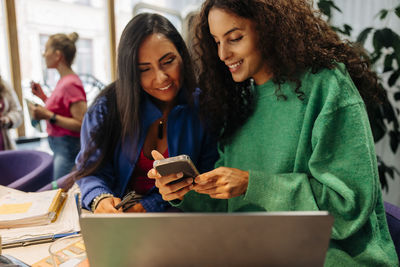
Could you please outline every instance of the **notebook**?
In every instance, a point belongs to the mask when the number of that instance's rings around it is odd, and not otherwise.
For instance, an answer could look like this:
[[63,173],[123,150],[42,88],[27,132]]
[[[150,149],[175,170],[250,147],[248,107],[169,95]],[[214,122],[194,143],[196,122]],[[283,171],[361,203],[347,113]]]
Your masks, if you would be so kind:
[[[56,190],[51,190],[40,192],[9,191],[0,197],[0,229],[23,227],[32,226],[45,225],[55,221],[66,199],[66,194],[60,189]],[[9,190],[5,187],[0,188],[1,192]]]
[[330,238],[333,221],[333,217],[323,210],[314,212],[273,212],[239,213],[140,213],[118,214],[83,214],[80,218],[81,231],[83,236],[90,265],[98,267],[107,266],[257,266],[323,266],[324,261]]

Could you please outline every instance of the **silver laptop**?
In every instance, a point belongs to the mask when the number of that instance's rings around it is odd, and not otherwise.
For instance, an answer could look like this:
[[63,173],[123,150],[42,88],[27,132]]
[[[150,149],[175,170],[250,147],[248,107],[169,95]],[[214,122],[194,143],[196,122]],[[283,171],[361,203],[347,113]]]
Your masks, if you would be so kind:
[[84,240],[90,265],[98,267],[165,266],[323,266],[324,261],[330,238],[333,219],[326,211],[315,212],[284,212],[228,213],[146,213],[114,214],[82,214],[80,220],[81,230]]

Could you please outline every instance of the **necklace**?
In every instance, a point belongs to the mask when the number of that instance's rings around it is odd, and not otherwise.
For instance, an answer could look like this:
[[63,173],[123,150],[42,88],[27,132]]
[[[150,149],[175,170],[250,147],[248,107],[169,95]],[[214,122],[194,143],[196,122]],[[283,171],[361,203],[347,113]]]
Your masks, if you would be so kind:
[[163,122],[161,119],[158,126],[158,139],[163,139]]

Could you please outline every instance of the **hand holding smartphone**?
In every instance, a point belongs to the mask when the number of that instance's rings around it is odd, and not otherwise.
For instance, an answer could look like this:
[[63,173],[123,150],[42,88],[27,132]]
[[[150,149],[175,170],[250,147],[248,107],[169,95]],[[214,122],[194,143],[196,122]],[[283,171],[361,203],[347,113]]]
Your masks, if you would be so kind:
[[181,172],[184,174],[182,178],[172,182],[172,183],[176,183],[181,181],[186,178],[193,177],[193,178],[199,175],[199,173],[195,166],[188,155],[178,155],[180,156],[171,157],[166,159],[158,160],[154,160],[153,166],[157,171],[159,173],[164,176]]

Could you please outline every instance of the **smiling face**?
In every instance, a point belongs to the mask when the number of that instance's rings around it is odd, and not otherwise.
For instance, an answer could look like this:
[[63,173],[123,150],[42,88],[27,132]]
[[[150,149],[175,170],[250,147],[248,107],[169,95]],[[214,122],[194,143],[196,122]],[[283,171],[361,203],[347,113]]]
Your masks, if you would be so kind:
[[229,69],[235,82],[242,82],[250,78],[253,78],[256,84],[262,84],[269,80],[272,77],[266,63],[263,59],[260,51],[257,46],[258,38],[254,22],[249,19],[243,18],[218,8],[212,8],[209,13],[208,20],[210,32],[218,46],[218,53],[220,60],[224,62]]
[[140,73],[141,85],[143,90],[155,98],[163,102],[172,103],[179,91],[182,83],[182,59],[174,44],[162,34],[156,33],[148,36],[144,39],[139,48],[138,55],[138,66]]

